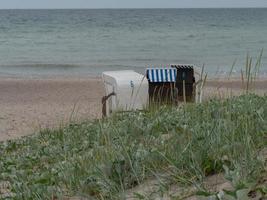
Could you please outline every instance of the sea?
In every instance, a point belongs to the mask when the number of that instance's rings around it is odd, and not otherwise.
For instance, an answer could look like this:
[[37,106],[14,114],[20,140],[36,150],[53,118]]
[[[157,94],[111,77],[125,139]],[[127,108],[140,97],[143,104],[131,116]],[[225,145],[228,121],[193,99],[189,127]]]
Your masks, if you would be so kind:
[[253,57],[252,64],[256,62],[262,51],[260,74],[267,76],[267,8],[249,8],[247,9],[88,9],[54,10],[0,10],[0,76],[13,76],[18,77],[37,76],[99,76],[103,71],[132,69],[144,74],[146,68],[155,67],[167,67],[171,64],[193,64],[199,67],[205,66],[205,71],[212,76],[220,74],[228,74],[234,64],[233,74],[240,74],[241,69],[244,69],[247,55]]

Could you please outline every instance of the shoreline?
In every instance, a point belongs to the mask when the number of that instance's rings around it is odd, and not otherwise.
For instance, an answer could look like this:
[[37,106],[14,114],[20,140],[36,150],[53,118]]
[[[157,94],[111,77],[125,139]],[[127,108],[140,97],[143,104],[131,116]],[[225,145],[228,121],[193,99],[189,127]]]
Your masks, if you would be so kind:
[[[100,74],[82,74],[76,75],[78,74],[72,75],[71,74],[65,75],[57,75],[59,74],[51,75],[17,75],[1,74],[0,72],[0,80],[5,79],[11,79],[16,80],[14,79],[21,80],[44,80],[53,79],[64,80],[68,78],[69,79],[95,79],[101,79],[102,77],[102,73]],[[231,74],[230,79],[228,75],[222,75],[224,74],[218,75],[211,75],[207,74],[207,80],[212,81],[241,81],[241,75],[232,75]],[[267,75],[258,75],[255,80],[258,81],[267,81]],[[137,71],[136,72],[144,75],[145,77],[144,73],[141,73]],[[196,74],[195,76],[196,78],[200,76]],[[203,77],[204,79],[205,74],[204,72]],[[125,71],[123,70],[116,70],[119,71]],[[114,70],[109,70],[112,71]]]
[[[43,78],[37,77],[33,78],[17,77],[0,77],[0,141],[14,139],[35,133],[42,129],[63,126],[71,121],[81,121],[101,118],[102,108],[101,99],[104,95],[104,86],[100,77],[76,76],[56,76]],[[208,79],[204,91],[204,99],[215,97],[228,97],[231,95],[239,95],[243,93],[241,79],[229,79]],[[267,78],[256,80],[255,89],[255,93],[262,95],[267,94]]]

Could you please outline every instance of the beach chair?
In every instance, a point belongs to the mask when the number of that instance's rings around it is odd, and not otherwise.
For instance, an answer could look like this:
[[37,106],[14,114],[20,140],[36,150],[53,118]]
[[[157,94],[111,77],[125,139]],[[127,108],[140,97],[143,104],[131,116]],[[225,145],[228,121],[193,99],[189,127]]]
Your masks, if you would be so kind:
[[201,103],[202,102],[203,90],[204,85],[206,77],[207,76],[203,77],[204,73],[203,70],[196,66],[191,64],[171,64],[171,67],[177,69],[177,77],[176,86],[179,92],[178,91],[179,100],[188,101],[197,103]]
[[176,104],[178,99],[177,98],[178,90],[177,92],[176,86],[177,70],[174,68],[163,67],[165,68],[147,68],[146,71],[146,76],[148,80],[149,84],[149,99],[150,103],[157,103],[172,104]]
[[140,110],[144,109],[147,105],[148,101],[148,82],[144,75],[138,73],[132,70],[125,70],[121,71],[111,71],[103,72],[102,77],[104,83],[105,89],[105,95],[102,99],[102,103],[103,105],[102,110],[103,116],[108,116],[112,113],[116,111],[123,111]]
[[171,67],[176,69],[177,74],[176,81],[176,87],[178,91],[178,99],[179,101],[188,102],[194,102],[195,100],[195,84],[194,67],[193,65],[183,64],[171,64]]

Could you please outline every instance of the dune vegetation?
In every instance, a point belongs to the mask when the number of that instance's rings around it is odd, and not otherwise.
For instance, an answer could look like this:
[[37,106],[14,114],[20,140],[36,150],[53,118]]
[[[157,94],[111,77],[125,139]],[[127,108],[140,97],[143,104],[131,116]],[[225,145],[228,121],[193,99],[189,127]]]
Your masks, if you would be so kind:
[[[208,176],[221,173],[231,182],[234,190],[223,192],[238,200],[237,190],[248,189],[266,197],[266,187],[263,176],[266,180],[266,158],[262,157],[260,153],[267,145],[267,96],[262,97],[250,94],[242,96],[224,100],[216,99],[200,104],[188,104],[175,107],[164,106],[156,109],[152,108],[147,111],[120,113],[114,114],[111,118],[80,123],[72,123],[66,127],[59,128],[55,130],[43,130],[38,134],[11,141],[0,142],[0,197],[7,199],[65,199],[76,196],[86,199],[126,199],[127,191],[152,178],[156,179],[160,186],[161,194],[168,190],[168,186],[173,185],[194,186],[198,189],[196,193],[202,196],[214,195],[219,198],[216,192],[212,193],[202,185],[202,181]],[[149,197],[142,194],[134,193],[135,199],[149,199]]]

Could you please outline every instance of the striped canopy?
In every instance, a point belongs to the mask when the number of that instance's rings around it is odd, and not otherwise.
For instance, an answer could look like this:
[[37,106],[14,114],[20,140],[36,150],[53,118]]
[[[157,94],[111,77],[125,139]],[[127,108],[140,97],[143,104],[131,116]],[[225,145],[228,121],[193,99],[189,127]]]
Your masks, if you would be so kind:
[[183,64],[171,64],[171,67],[175,68],[184,69],[194,69],[194,66],[193,65]]
[[148,68],[146,72],[147,76],[149,82],[176,82],[177,73],[177,69],[175,68]]

